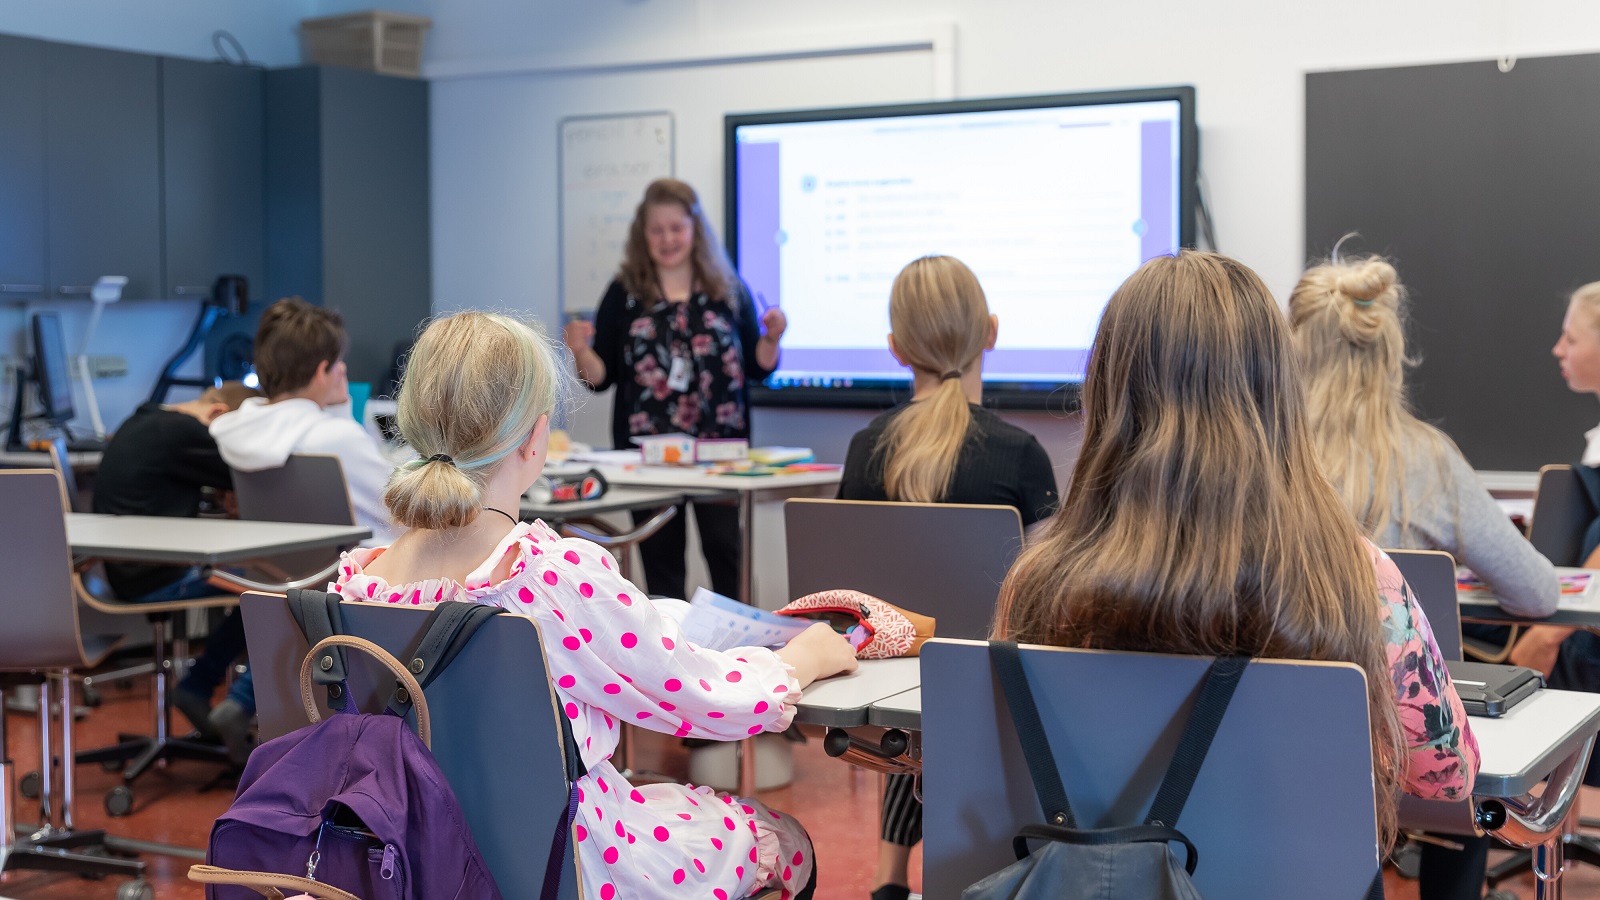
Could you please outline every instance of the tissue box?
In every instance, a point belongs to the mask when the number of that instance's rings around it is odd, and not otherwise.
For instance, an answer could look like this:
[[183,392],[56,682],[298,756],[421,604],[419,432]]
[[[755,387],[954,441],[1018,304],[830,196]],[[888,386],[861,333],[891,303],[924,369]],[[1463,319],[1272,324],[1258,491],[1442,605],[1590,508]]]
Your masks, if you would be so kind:
[[701,439],[695,442],[695,458],[697,462],[721,462],[743,460],[749,456],[749,442],[745,439]]
[[641,448],[644,464],[677,465],[690,464],[695,461],[695,438],[684,434],[669,434],[639,437],[635,439]]

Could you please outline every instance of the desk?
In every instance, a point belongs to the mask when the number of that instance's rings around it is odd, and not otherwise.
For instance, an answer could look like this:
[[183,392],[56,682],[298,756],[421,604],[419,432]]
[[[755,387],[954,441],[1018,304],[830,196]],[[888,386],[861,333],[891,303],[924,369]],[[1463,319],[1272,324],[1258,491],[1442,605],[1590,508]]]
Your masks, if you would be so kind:
[[698,469],[661,466],[621,466],[602,464],[596,466],[612,485],[679,489],[693,492],[718,494],[734,499],[738,506],[741,537],[739,601],[755,604],[753,587],[754,505],[757,500],[776,500],[794,497],[833,497],[837,492],[837,486],[842,478],[842,468],[828,471],[754,476],[712,475]]
[[1539,476],[1539,472],[1495,471],[1477,471],[1478,478],[1491,495],[1497,498],[1532,498],[1537,490]]
[[66,516],[68,541],[76,556],[129,562],[216,566],[287,553],[356,544],[372,535],[369,529],[359,526],[337,526],[213,519],[197,519],[87,514],[73,513]]
[[[48,469],[53,467],[49,454],[41,451],[0,452],[0,468],[37,468]],[[69,452],[68,461],[75,471],[94,471],[99,468],[103,453],[98,451]]]
[[[799,723],[842,728],[856,727],[869,724],[869,712],[878,702],[917,688],[920,697],[920,659],[915,657],[879,660],[861,660],[856,673],[817,681],[805,689],[797,706],[795,721]],[[920,706],[913,728],[920,729]]]
[[[1576,603],[1581,597],[1562,595],[1558,600],[1558,609],[1552,616],[1542,619],[1528,619],[1516,616],[1499,607],[1491,597],[1485,596],[1486,592],[1478,591],[1467,597],[1458,593],[1461,621],[1500,625],[1545,625],[1568,626],[1600,631],[1600,600],[1588,599],[1581,606]],[[1600,579],[1600,570],[1590,570],[1556,567],[1559,574],[1589,571],[1592,578]],[[1600,598],[1600,584],[1591,589],[1595,598]]]
[[539,502],[524,496],[519,504],[523,519],[539,519],[549,522],[589,519],[604,514],[675,506],[685,500],[706,496],[713,496],[714,492],[687,491],[682,489],[620,486],[609,486],[604,495],[598,499],[563,503]]

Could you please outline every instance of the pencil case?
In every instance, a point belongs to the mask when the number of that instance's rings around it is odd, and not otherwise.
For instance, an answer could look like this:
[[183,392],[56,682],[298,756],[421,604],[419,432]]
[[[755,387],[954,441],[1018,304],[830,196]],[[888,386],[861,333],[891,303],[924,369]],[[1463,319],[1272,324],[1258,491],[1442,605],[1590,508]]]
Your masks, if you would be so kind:
[[921,645],[934,635],[937,620],[896,606],[876,597],[855,590],[831,590],[811,594],[797,599],[778,610],[777,614],[824,621],[849,639],[859,659],[878,659],[918,655]]

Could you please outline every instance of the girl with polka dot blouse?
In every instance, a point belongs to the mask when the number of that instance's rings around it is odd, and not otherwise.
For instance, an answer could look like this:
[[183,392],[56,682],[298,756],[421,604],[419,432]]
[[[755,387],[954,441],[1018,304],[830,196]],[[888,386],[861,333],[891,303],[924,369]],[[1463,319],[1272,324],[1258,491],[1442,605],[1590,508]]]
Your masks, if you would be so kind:
[[795,820],[747,799],[718,795],[708,788],[670,784],[632,785],[610,763],[624,722],[679,736],[733,741],[789,726],[800,691],[815,679],[854,670],[855,656],[844,639],[820,622],[778,651],[748,647],[722,653],[690,644],[677,626],[682,601],[656,601],[618,574],[615,558],[592,542],[562,537],[541,522],[517,521],[519,499],[542,470],[560,373],[551,345],[529,326],[505,316],[467,312],[439,320],[428,328],[413,349],[398,401],[400,429],[420,457],[396,471],[384,497],[396,521],[410,529],[388,548],[360,549],[347,554],[333,588],[347,599],[422,607],[448,601],[479,602],[529,616],[539,625],[558,702],[568,716],[588,773],[577,782],[579,805],[573,828],[585,895],[603,900],[691,896],[738,900],[774,886],[783,898],[810,898],[817,874],[809,837]]

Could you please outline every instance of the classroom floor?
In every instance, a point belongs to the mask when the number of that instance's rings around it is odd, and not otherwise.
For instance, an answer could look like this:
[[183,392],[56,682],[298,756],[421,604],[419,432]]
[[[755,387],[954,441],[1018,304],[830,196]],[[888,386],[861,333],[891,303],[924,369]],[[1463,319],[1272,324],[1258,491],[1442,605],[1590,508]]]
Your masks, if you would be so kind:
[[[879,776],[827,757],[816,740],[794,747],[795,781],[788,787],[759,794],[762,800],[810,825],[820,863],[818,900],[863,900],[869,895],[876,856]],[[204,849],[212,820],[229,806],[231,789],[197,792],[215,776],[216,766],[178,761],[165,770],[147,775],[136,787],[136,811],[122,819],[109,819],[102,809],[101,798],[119,779],[95,766],[78,767],[78,821],[80,827],[105,827],[114,835]],[[80,749],[107,744],[118,731],[144,732],[148,718],[148,691],[142,683],[132,689],[107,689],[104,704],[79,723],[77,738]],[[0,898],[113,900],[118,880],[93,881],[48,873],[17,872],[0,879]],[[152,855],[146,857],[158,900],[201,900],[204,891],[183,877],[192,860]],[[639,748],[639,766],[683,778],[687,771],[687,754],[676,740],[647,733]],[[37,724],[31,715],[7,714],[10,749],[19,774],[37,768]],[[1565,879],[1566,896],[1575,900],[1600,897],[1600,870],[1582,866],[1571,869]],[[1416,882],[1402,879],[1391,869],[1385,874],[1388,900],[1416,900]],[[1531,875],[1501,886],[1526,899],[1533,896]],[[18,822],[37,821],[38,804],[19,798]],[[1586,809],[1600,812],[1600,790],[1585,793]],[[913,857],[913,870],[920,866],[920,853]]]

